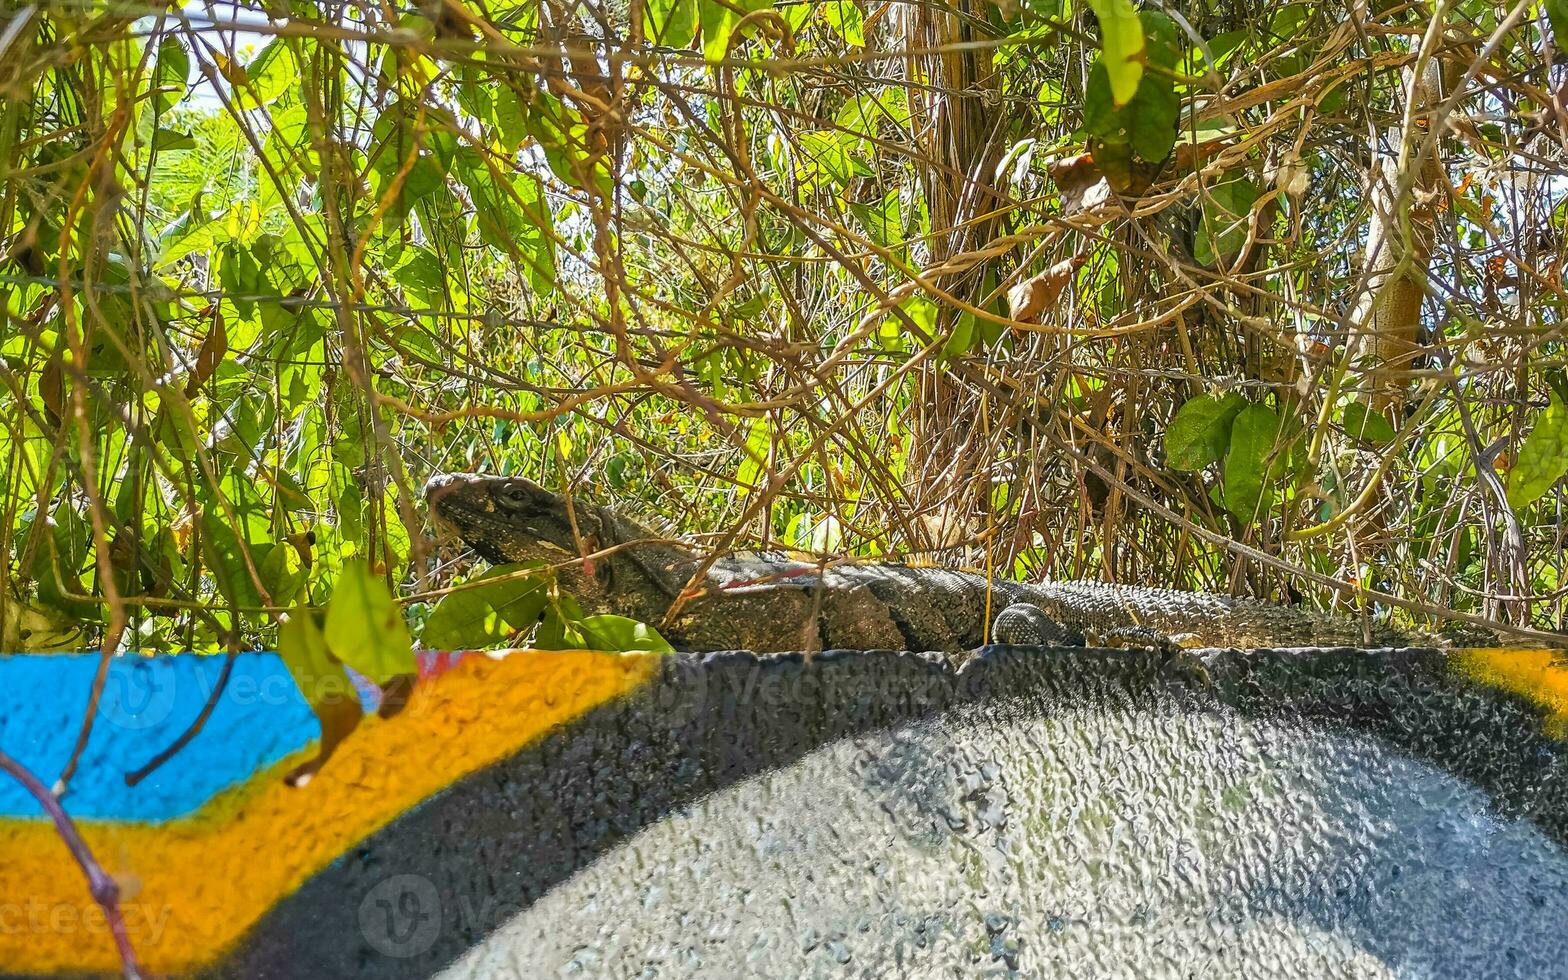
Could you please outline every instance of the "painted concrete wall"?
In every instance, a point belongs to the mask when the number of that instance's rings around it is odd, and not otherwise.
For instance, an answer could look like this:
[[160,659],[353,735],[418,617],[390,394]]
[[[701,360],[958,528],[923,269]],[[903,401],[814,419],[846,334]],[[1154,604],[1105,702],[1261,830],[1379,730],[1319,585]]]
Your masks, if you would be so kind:
[[[117,792],[106,775],[66,799],[96,851],[125,886],[136,949],[156,972],[232,977],[839,976],[1568,976],[1568,672],[1550,651],[1215,651],[1177,660],[1138,652],[993,650],[956,672],[940,659],[883,652],[764,658],[525,653],[441,659],[399,717],[367,720],[311,785],[291,790],[279,779],[317,734],[296,695],[234,696],[155,790]],[[113,971],[116,963],[74,864],[24,799],[0,795],[0,968],[21,976]],[[204,657],[129,661],[146,685],[127,688],[130,722],[108,726],[91,765],[119,774],[158,751],[211,689]],[[89,658],[0,658],[0,744],[49,779],[76,727],[59,709],[44,722],[33,705],[75,690]],[[259,654],[245,665],[260,692],[279,663]],[[159,700],[136,693],[163,690],[168,726],[139,723]]]

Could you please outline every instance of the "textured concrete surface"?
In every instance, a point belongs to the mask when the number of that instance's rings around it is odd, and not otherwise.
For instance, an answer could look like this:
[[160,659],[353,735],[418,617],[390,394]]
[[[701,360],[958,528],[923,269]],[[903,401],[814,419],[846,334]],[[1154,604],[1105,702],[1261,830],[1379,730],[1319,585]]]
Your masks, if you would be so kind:
[[214,973],[232,977],[837,976],[1568,976],[1568,747],[1552,734],[1556,714],[1538,698],[1480,683],[1450,655],[1427,651],[1259,651],[1178,658],[1127,652],[994,650],[955,675],[942,662],[905,654],[841,654],[817,658],[675,657],[629,699],[603,705],[404,815],[286,898]]
[[1442,771],[1392,752],[1376,738],[1329,734],[1312,726],[1158,708],[1040,710],[1027,696],[1001,710],[970,711],[833,743],[786,767],[720,791],[644,829],[507,921],[440,975],[451,979],[569,975],[630,976],[1233,976],[1550,977],[1568,968],[1568,856],[1528,822],[1489,813],[1485,794]]

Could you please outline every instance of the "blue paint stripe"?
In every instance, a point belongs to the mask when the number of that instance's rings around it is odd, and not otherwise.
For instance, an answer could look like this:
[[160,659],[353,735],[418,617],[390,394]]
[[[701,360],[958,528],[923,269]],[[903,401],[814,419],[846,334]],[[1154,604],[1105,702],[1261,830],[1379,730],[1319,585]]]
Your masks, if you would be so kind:
[[[125,785],[124,775],[142,766],[186,730],[211,695],[223,665],[222,655],[117,656],[111,663],[94,728],[63,805],[76,818],[160,822],[191,813],[218,794],[319,738],[320,726],[276,653],[242,653],[237,656],[228,687],[201,731],[180,753],[135,787]],[[0,655],[0,747],[34,772],[47,785],[54,783],[67,761],[79,731],[99,661],[95,654]],[[13,780],[0,773],[0,817],[42,817],[41,807]]]

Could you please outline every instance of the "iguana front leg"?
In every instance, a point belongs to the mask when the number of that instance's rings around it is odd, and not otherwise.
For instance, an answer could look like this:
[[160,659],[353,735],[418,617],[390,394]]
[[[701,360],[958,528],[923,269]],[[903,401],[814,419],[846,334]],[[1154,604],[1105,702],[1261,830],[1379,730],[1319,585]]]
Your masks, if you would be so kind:
[[1085,646],[1085,638],[1082,633],[1071,629],[1051,618],[1038,606],[1024,601],[1006,606],[993,620],[990,637],[993,643],[1020,646]]

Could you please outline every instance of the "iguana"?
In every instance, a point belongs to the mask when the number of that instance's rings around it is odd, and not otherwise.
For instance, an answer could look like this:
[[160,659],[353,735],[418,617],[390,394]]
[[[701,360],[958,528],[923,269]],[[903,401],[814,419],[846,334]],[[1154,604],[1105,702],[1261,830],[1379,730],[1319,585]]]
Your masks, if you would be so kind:
[[[778,554],[756,553],[718,558],[707,571],[700,587],[666,623],[666,615],[702,561],[698,548],[666,539],[604,507],[551,492],[526,479],[443,473],[429,481],[425,493],[432,513],[491,563],[542,561],[558,567],[559,581],[590,613],[616,613],[654,625],[675,646],[693,650],[902,649],[959,652],[990,642],[1023,645],[1113,644],[1242,647],[1431,645],[1435,639],[1373,624],[1368,634],[1353,620],[1247,598],[1091,581],[1021,583],[942,568],[884,564],[821,565]],[[988,609],[994,617],[989,635],[984,627]]]

